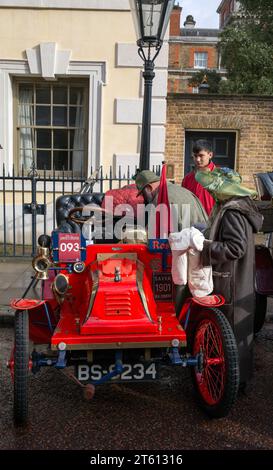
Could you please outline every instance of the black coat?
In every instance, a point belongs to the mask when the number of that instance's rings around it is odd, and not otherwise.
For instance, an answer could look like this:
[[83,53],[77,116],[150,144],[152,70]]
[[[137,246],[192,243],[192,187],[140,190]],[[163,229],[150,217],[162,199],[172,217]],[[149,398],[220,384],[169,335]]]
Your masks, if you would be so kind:
[[229,320],[234,332],[238,348],[240,368],[240,382],[244,383],[251,378],[253,366],[253,335],[255,302],[254,283],[254,234],[260,230],[263,220],[251,198],[247,197],[232,199],[222,204],[219,211],[213,221],[208,233],[208,240],[205,240],[202,256],[204,266],[212,265],[213,270],[214,292],[225,296],[226,302],[221,309]]

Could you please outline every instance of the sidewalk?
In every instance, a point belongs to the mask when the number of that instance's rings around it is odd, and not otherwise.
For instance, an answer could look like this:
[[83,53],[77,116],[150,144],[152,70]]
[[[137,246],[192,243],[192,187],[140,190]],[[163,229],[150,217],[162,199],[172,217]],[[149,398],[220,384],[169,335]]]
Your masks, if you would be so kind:
[[31,277],[34,272],[31,265],[31,259],[17,259],[1,258],[0,261],[0,324],[12,323],[14,315],[14,311],[9,307],[11,299],[16,298],[20,298],[31,281]]

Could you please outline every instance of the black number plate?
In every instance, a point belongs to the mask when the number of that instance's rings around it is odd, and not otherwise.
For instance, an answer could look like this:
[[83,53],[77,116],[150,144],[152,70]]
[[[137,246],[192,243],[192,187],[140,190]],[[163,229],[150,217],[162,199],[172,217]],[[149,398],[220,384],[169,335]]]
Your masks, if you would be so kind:
[[172,301],[173,299],[173,285],[171,273],[153,273],[153,292],[155,300],[164,301]]
[[[158,371],[156,365],[157,364],[153,362],[148,364],[139,363],[133,364],[123,364],[124,369],[121,375],[113,377],[111,380],[114,381],[149,381],[154,380],[158,378]],[[81,364],[76,366],[76,376],[78,380],[82,382],[90,381],[97,381],[102,379],[106,375],[114,370],[115,365],[113,364],[107,367],[103,366],[99,364]]]

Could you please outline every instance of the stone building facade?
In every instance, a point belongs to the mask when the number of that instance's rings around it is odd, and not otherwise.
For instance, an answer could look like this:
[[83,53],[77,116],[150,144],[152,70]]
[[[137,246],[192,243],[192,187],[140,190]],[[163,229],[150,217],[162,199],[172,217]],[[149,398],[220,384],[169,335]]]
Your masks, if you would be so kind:
[[[139,56],[129,0],[0,0],[0,178],[5,164],[5,173],[28,174],[34,163],[38,172],[50,178],[63,175],[67,180],[67,185],[56,184],[56,193],[53,192],[53,184],[47,180],[45,186],[48,227],[53,226],[55,199],[62,192],[77,192],[80,188],[80,182],[71,188],[70,181],[82,176],[86,178],[102,165],[105,174],[109,174],[112,165],[112,175],[127,175],[128,169],[133,175],[138,164],[140,150],[144,88],[142,74],[143,62]],[[25,203],[30,203],[32,195],[29,180],[22,191],[20,184],[16,185],[14,198],[12,182],[5,186],[5,194],[0,183],[0,240],[22,244],[24,223],[26,244],[31,243],[32,229],[31,217],[22,218],[22,196]],[[165,138],[168,53],[168,31],[161,51],[156,61],[156,75],[153,88],[153,102],[151,122],[151,166],[160,164],[164,160]],[[37,204],[43,203],[44,187],[40,184],[37,188]],[[44,233],[43,218],[38,217],[37,233]],[[93,191],[101,191],[98,183]]]
[[[66,176],[83,172],[84,176],[89,176],[92,170],[102,165],[108,171],[110,164],[117,173],[120,166],[123,174],[129,167],[133,172],[139,160],[141,134],[143,96],[142,61],[138,55],[132,16],[129,0],[0,0],[0,146],[0,165],[5,164],[7,170],[12,171],[13,163],[17,172],[23,165],[28,172],[33,161],[39,170],[45,169],[50,174],[54,171],[65,171]],[[156,77],[154,81],[151,141],[151,163],[156,165],[164,160],[168,54],[168,33],[160,54],[156,61]]]
[[167,120],[166,162],[174,165],[176,182],[181,182],[182,178],[189,170],[191,154],[191,136],[198,138],[203,137],[216,143],[216,164],[233,167],[242,175],[244,184],[254,187],[253,174],[259,172],[272,171],[273,165],[272,151],[273,147],[273,97],[249,96],[233,96],[178,94],[171,93],[168,95]]

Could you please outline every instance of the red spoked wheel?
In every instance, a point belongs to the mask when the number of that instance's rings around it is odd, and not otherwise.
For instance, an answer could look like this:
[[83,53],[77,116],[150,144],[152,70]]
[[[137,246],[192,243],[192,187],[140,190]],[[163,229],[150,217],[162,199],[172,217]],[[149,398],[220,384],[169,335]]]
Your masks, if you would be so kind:
[[216,309],[207,309],[197,313],[197,320],[192,339],[192,354],[195,356],[200,354],[202,359],[202,367],[193,369],[192,373],[194,385],[199,403],[210,417],[218,418],[226,416],[235,401],[238,392],[239,384],[239,371],[238,354],[236,342],[232,329],[228,321],[222,312]]

